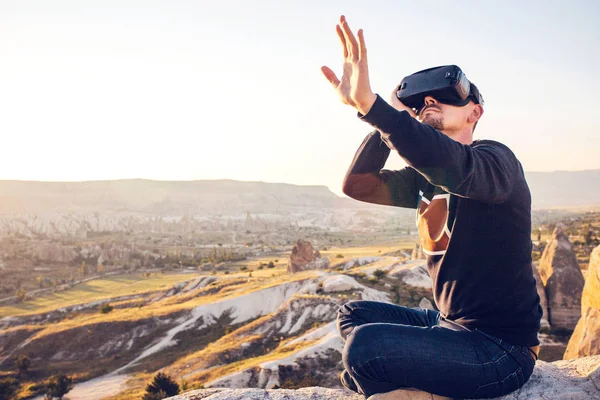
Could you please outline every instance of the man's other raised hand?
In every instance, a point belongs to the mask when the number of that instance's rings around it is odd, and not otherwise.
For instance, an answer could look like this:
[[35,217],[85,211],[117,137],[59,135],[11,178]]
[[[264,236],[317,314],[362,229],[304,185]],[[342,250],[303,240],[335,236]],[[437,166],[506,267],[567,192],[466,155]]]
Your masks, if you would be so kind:
[[371,90],[368,71],[367,53],[362,28],[357,31],[358,41],[357,41],[348,24],[343,14],[340,18],[340,23],[335,27],[342,46],[344,59],[343,68],[343,76],[339,80],[336,75],[331,69],[326,66],[322,66],[321,70],[325,77],[332,85],[343,103],[353,106],[357,111],[364,115],[370,110],[376,99],[376,95]]

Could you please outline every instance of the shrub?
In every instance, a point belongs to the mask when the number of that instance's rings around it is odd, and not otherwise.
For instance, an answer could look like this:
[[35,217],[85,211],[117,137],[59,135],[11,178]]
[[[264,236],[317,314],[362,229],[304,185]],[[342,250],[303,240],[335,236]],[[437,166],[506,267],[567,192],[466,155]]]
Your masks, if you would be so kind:
[[19,355],[16,359],[15,364],[17,367],[19,376],[25,375],[28,373],[30,365],[31,365],[31,360],[28,356],[24,355]]
[[180,388],[182,392],[189,390],[189,385],[188,381],[184,380],[182,380],[180,384]]
[[51,377],[47,383],[47,390],[46,399],[58,398],[61,399],[67,393],[72,389],[72,379],[64,374],[56,375]]
[[27,296],[25,289],[21,288],[17,290],[16,289],[15,296],[18,302],[23,302],[26,300]]
[[145,390],[146,392],[141,400],[159,400],[168,397],[174,396],[180,393],[180,389],[179,385],[169,376],[159,371],[154,377],[151,383],[147,384]]
[[373,274],[374,274],[374,277],[379,280],[379,279],[383,278],[386,274],[386,271],[384,271],[380,269],[376,269]]
[[224,270],[224,274],[227,275],[230,273],[227,269],[225,272]]
[[142,399],[143,400],[161,400],[171,396],[168,396],[165,391],[161,390],[157,391],[159,392],[151,393],[145,393]]
[[101,310],[100,308],[101,313],[106,314],[110,312],[114,309],[109,303],[102,305]]
[[338,254],[334,257],[339,258],[344,258],[344,255],[342,254]]
[[319,294],[323,292],[323,282],[319,282],[317,286],[316,293]]
[[241,266],[240,269],[241,271],[245,271],[248,270],[247,266]]
[[267,265],[268,268],[275,268],[275,265],[271,260]]

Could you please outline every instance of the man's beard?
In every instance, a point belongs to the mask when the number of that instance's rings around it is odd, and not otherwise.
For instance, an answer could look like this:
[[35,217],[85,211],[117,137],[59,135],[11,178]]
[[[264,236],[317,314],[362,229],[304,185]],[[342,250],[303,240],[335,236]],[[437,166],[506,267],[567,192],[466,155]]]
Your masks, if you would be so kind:
[[434,115],[437,113],[429,113],[423,118],[421,122],[430,126],[435,129],[440,130],[440,131],[444,129],[444,122],[443,117],[442,117],[438,115]]

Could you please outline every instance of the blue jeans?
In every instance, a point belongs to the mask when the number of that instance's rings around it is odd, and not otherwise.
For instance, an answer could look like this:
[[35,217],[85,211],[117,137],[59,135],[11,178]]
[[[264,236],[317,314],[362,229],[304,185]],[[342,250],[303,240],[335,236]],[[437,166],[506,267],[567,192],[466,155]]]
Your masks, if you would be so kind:
[[438,312],[424,309],[414,309],[385,303],[369,301],[352,301],[343,305],[338,311],[337,328],[345,343],[342,358],[345,369],[341,377],[343,385],[352,390],[367,396],[403,388],[414,388],[438,395],[456,398],[491,398],[507,394],[520,388],[530,377],[534,369],[535,361],[528,347],[512,345],[477,329],[471,330],[442,318]]

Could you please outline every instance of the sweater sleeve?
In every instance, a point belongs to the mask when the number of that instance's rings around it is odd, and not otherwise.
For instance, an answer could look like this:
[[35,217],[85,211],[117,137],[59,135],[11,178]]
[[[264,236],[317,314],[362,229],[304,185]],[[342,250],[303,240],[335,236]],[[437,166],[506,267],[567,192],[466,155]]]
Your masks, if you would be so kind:
[[344,193],[357,200],[378,204],[410,208],[416,208],[418,193],[416,186],[417,172],[409,167],[394,171],[382,169],[390,153],[390,149],[381,139],[380,132],[374,131],[365,138],[357,151],[344,179],[343,188]]
[[387,103],[378,95],[377,100],[366,115],[357,114],[361,119],[369,123],[381,132],[382,139],[404,159],[408,164],[422,175],[431,183],[455,195],[488,203],[501,203],[507,200],[512,190],[514,179],[521,169],[520,164],[508,147],[494,141],[486,141],[476,146],[464,145],[452,139],[435,129],[418,121],[405,111],[398,111]]

